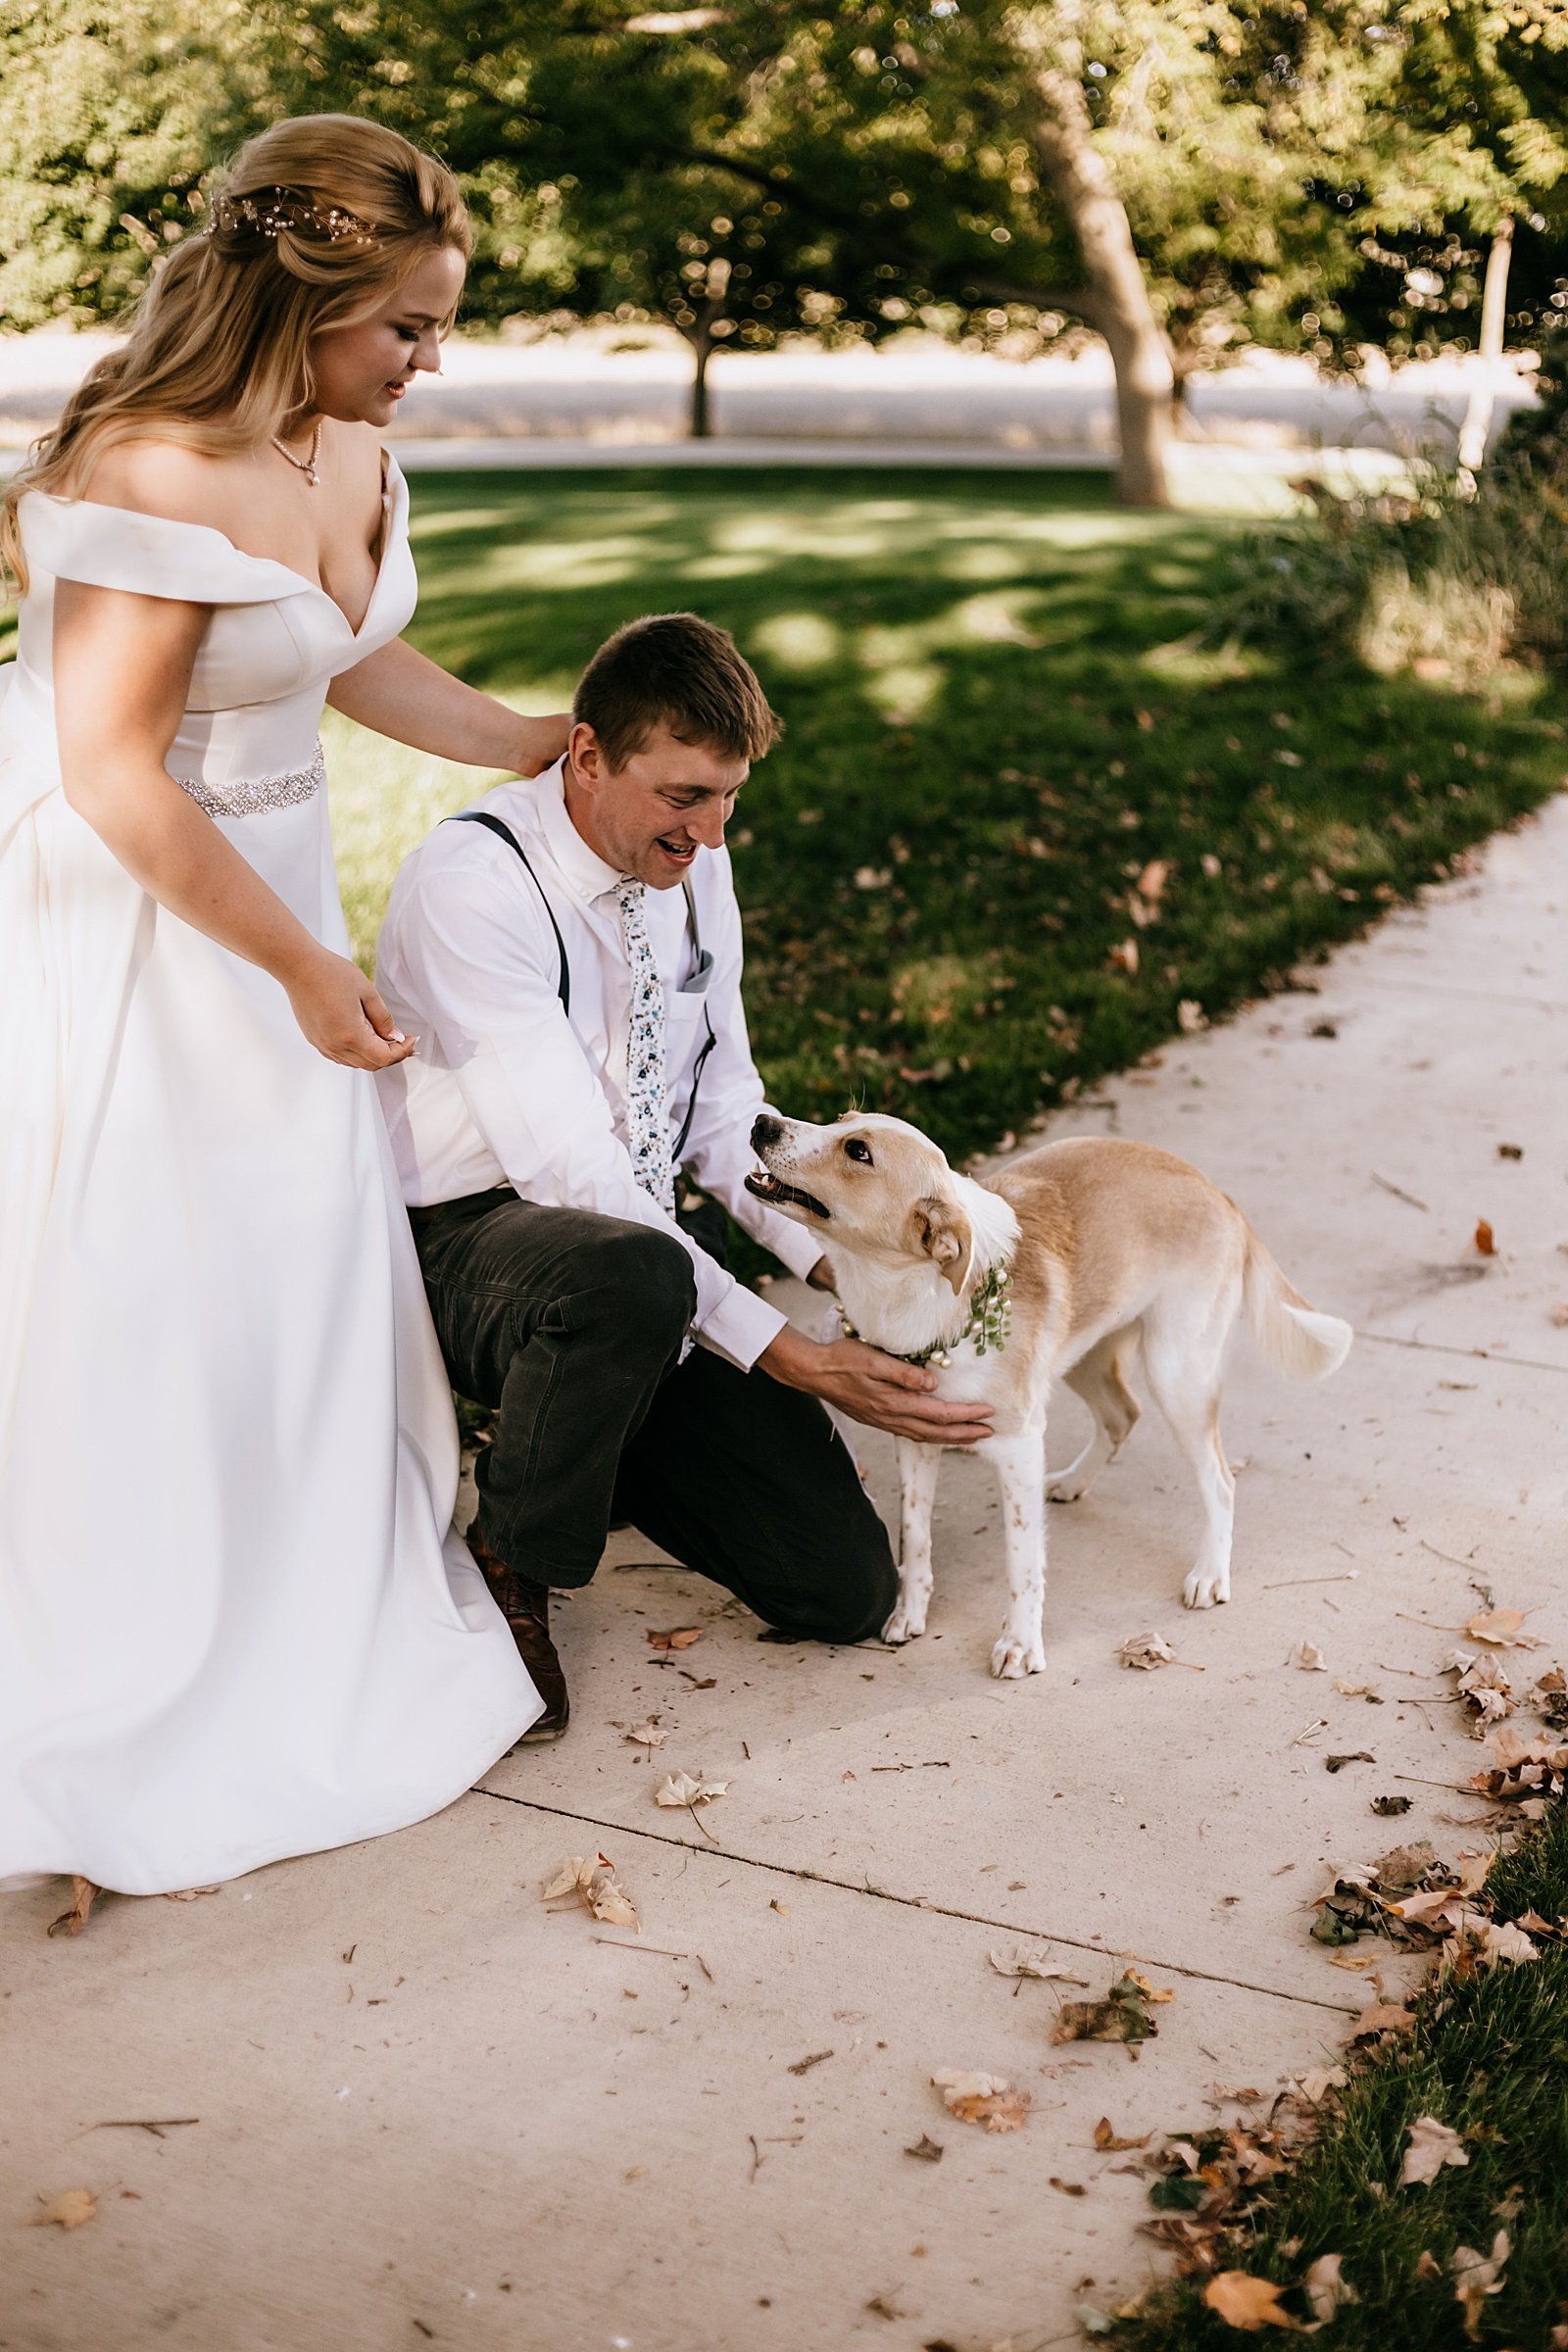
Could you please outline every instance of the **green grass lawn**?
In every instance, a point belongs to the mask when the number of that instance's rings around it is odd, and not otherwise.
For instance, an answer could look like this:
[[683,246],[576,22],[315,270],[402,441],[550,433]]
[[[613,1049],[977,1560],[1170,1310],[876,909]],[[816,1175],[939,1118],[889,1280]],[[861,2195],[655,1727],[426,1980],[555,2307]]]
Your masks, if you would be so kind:
[[[564,704],[588,654],[620,621],[644,612],[691,607],[733,630],[788,723],[786,738],[747,784],[730,836],[749,939],[748,994],[758,1056],[774,1100],[795,1115],[831,1116],[849,1101],[914,1118],[958,1155],[992,1146],[1070,1086],[1131,1061],[1174,1032],[1184,1000],[1211,1019],[1283,976],[1304,952],[1346,935],[1560,783],[1568,695],[1522,671],[1483,698],[1373,675],[1342,657],[1194,648],[1224,588],[1241,522],[1226,515],[1120,514],[1099,474],[790,469],[671,474],[652,467],[587,473],[423,475],[414,481],[414,531],[422,588],[415,640],[472,682],[533,709]],[[396,862],[422,831],[487,781],[336,727],[329,743],[343,885],[359,952],[368,955]]]
[[[1339,2352],[1459,2352],[1473,2344],[1503,2352],[1551,2352],[1568,2341],[1568,1949],[1559,1938],[1542,1938],[1539,1957],[1522,1965],[1437,1974],[1415,2005],[1414,2031],[1387,2040],[1350,2081],[1304,2158],[1263,2187],[1253,2212],[1214,2248],[1214,2266],[1276,2281],[1298,2327],[1311,2316],[1300,2282],[1319,2256],[1337,2253],[1356,2298],[1336,2312],[1326,2340]],[[1485,1893],[1495,1917],[1556,1923],[1568,1916],[1568,1807],[1558,1801],[1539,1830],[1494,1867]],[[1239,2332],[1203,2306],[1200,2276],[1156,2293],[1143,2316],[1111,2329],[1109,2341],[1122,2352],[1225,2352]],[[1449,2126],[1463,2141],[1464,2164],[1445,2167],[1429,2184],[1400,2186],[1401,2161],[1413,2122],[1424,2115]],[[1468,2324],[1455,2296],[1453,2258],[1462,2246],[1490,2256],[1500,2229],[1507,2236],[1495,2283]]]

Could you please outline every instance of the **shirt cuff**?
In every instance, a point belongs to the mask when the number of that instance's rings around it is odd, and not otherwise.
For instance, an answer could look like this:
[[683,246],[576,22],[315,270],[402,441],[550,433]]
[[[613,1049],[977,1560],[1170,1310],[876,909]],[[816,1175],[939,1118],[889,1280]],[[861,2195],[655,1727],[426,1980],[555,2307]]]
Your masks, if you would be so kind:
[[700,1343],[743,1372],[752,1370],[758,1358],[787,1325],[787,1317],[738,1283],[734,1283],[715,1307],[693,1326]]

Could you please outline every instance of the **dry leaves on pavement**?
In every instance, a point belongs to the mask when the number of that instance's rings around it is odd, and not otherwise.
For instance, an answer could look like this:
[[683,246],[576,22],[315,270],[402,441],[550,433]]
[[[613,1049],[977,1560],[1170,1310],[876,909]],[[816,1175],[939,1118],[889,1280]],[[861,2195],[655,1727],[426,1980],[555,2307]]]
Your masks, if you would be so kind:
[[541,1899],[548,1902],[562,1896],[575,1896],[596,1920],[628,1928],[641,1935],[641,1922],[635,1907],[617,1880],[613,1863],[601,1852],[592,1857],[573,1857],[564,1860],[542,1889]]
[[1464,1630],[1469,1639],[1497,1647],[1540,1647],[1543,1638],[1523,1631],[1526,1613],[1512,1608],[1493,1608],[1477,1613],[1467,1621]]
[[729,1788],[728,1781],[707,1782],[682,1771],[669,1774],[654,1792],[654,1802],[662,1807],[690,1809],[699,1804],[705,1804],[726,1794]]
[[1403,2156],[1399,2180],[1399,2186],[1430,2184],[1445,2166],[1466,2167],[1469,2157],[1457,2132],[1435,2117],[1424,2115],[1414,2120]]
[[1094,2144],[1097,2150],[1103,2152],[1122,2152],[1145,2149],[1153,2134],[1146,2132],[1140,2136],[1121,2136],[1116,2133],[1108,2117],[1102,2117],[1095,2126]]
[[1327,1664],[1321,1649],[1309,1641],[1302,1639],[1293,1648],[1289,1661],[1302,1672],[1328,1672]]
[[665,1631],[648,1630],[646,1638],[650,1645],[657,1651],[665,1652],[686,1650],[702,1638],[702,1628],[678,1628]]
[[83,2187],[65,2191],[48,2200],[40,2198],[40,2210],[28,2218],[29,2225],[38,2227],[55,2226],[68,2232],[74,2230],[98,2216],[98,2206],[93,2192]]
[[983,2074],[948,2069],[932,2074],[931,2082],[940,2090],[946,2108],[959,2121],[981,2125],[990,2132],[1021,2131],[1030,2106],[1029,2093],[1012,2087],[1005,2080]]
[[656,1719],[651,1717],[647,1722],[628,1729],[623,1736],[625,1742],[642,1746],[651,1750],[663,1746],[670,1735],[669,1730],[659,1726]]
[[1057,1981],[1080,1984],[1085,1982],[1059,1967],[1048,1963],[1021,1949],[1014,1949],[1011,1953],[992,1949],[987,1955],[990,1966],[1001,1976],[1017,1979],[1031,1979],[1049,1982]]
[[1140,1972],[1128,1969],[1110,1987],[1106,1996],[1099,2001],[1064,2003],[1051,2038],[1054,2044],[1085,2039],[1132,2043],[1157,2035],[1158,2028],[1150,2007],[1174,1998],[1171,1989],[1155,1989]]

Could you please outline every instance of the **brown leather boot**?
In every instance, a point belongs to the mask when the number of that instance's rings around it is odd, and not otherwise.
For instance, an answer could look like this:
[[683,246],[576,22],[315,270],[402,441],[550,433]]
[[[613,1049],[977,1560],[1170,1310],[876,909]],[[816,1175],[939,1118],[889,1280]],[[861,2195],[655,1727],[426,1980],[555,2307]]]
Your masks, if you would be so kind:
[[563,1736],[569,1719],[569,1701],[564,1671],[548,1627],[549,1588],[528,1581],[507,1567],[484,1544],[476,1523],[466,1532],[466,1543],[511,1628],[515,1645],[544,1702],[544,1711],[517,1744],[551,1741]]

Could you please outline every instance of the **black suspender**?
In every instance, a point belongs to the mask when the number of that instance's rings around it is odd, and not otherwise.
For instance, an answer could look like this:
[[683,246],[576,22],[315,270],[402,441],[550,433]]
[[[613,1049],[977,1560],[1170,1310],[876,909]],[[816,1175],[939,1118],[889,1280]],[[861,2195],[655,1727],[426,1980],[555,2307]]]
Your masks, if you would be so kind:
[[522,846],[511,828],[497,816],[482,810],[464,810],[447,821],[470,822],[482,826],[508,844],[520,860],[539,894],[557,945],[559,959],[558,991],[564,1013],[569,1014],[570,992],[568,963],[564,940],[548,897]]
[[[558,992],[564,1014],[569,1015],[570,992],[569,967],[564,939],[547,893],[516,835],[502,819],[485,810],[464,810],[445,821],[477,823],[506,842],[518,858],[539,894],[555,939],[559,960]],[[717,1042],[706,1001],[704,1014],[707,1036],[693,1067],[691,1089],[686,1115],[672,1149],[672,1165],[679,1167],[694,1118],[703,1071]],[[701,968],[704,957],[694,895],[689,880],[681,882],[697,968]]]

